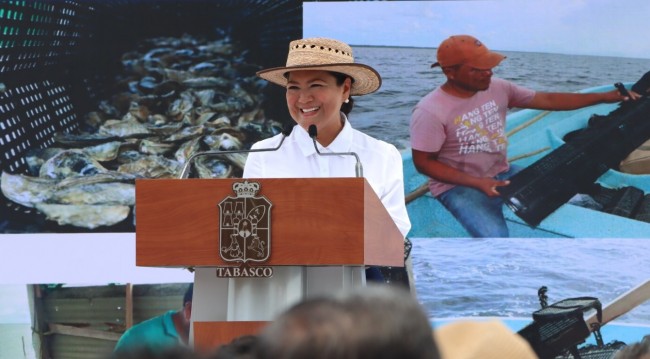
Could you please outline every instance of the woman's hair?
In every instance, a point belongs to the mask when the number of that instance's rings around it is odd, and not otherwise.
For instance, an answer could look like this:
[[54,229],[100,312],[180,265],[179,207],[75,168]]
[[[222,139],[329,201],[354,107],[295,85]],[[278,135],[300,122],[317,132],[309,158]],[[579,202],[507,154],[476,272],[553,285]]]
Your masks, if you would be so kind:
[[[349,77],[350,78],[352,83],[354,82],[354,78],[342,73],[330,71],[327,71],[331,74],[336,78],[336,82],[338,86],[344,85],[343,84],[345,80],[345,79]],[[348,116],[354,106],[354,99],[350,96],[347,103],[343,103],[341,107],[341,112],[342,112],[347,116]]]

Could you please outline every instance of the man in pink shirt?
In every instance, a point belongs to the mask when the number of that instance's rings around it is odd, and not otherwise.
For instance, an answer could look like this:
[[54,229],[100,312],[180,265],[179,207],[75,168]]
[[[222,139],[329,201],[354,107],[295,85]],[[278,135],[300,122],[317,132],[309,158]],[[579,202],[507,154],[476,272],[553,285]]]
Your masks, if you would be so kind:
[[610,103],[628,100],[616,90],[610,92],[585,94],[537,92],[498,78],[492,78],[492,71],[506,56],[489,50],[477,39],[468,35],[454,35],[443,41],[437,49],[437,61],[432,67],[440,66],[447,79],[446,82],[422,98],[413,110],[410,126],[410,135],[413,161],[417,170],[430,177],[429,187],[432,193],[459,221],[472,237],[508,237],[509,233],[503,215],[503,202],[498,196],[498,187],[509,185],[507,179],[517,171],[507,161],[507,140],[504,129],[507,109],[514,107],[547,110],[571,110],[605,102]]

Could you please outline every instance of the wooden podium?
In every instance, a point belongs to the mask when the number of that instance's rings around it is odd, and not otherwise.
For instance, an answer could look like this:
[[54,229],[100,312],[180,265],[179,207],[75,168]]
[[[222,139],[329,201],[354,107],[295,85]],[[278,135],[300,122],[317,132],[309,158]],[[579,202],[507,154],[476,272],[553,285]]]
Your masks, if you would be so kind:
[[[136,265],[162,267],[195,267],[195,282],[192,312],[192,343],[198,349],[208,349],[227,342],[240,335],[254,333],[263,325],[289,306],[307,297],[346,290],[365,285],[364,269],[366,265],[404,266],[403,237],[378,197],[364,178],[301,178],[275,179],[145,179],[136,181]],[[216,276],[217,268],[238,266],[240,264],[225,261],[220,250],[220,204],[223,200],[237,196],[232,186],[246,182],[259,184],[258,198],[263,196],[271,203],[269,233],[270,242],[268,259],[262,263],[254,263],[250,266],[270,266],[275,271],[272,278],[220,278]]]

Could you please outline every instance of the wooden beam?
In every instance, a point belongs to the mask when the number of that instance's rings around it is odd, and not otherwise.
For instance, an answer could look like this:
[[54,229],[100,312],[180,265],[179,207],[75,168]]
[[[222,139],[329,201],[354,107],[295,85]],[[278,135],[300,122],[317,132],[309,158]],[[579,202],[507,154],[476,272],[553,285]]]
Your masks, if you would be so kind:
[[[642,304],[650,299],[650,279],[618,297],[608,304],[603,308],[602,325],[603,325],[625,314],[634,308]],[[592,324],[597,323],[598,321],[596,314],[592,314],[586,321],[589,327],[592,328]]]
[[125,314],[125,329],[127,330],[133,326],[133,283],[126,283]]
[[97,339],[108,340],[117,342],[121,336],[121,334],[117,333],[94,329],[84,328],[80,328],[72,326],[54,323],[49,323],[49,329],[48,335],[55,334],[67,335],[81,337],[92,338]]

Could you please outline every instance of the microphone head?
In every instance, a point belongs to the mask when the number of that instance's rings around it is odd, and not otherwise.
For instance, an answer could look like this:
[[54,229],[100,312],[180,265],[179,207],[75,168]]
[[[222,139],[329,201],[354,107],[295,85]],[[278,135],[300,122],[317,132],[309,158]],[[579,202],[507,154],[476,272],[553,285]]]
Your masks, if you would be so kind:
[[316,125],[313,124],[309,126],[308,129],[309,136],[312,138],[316,138],[317,136],[317,129]]

